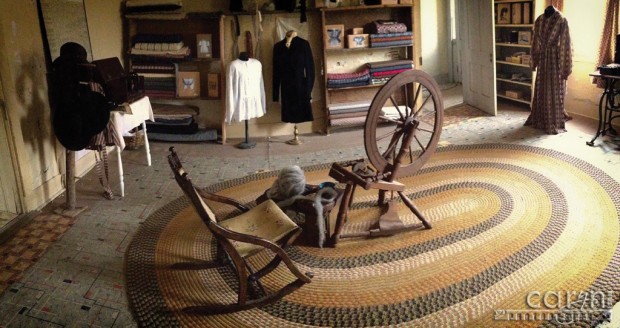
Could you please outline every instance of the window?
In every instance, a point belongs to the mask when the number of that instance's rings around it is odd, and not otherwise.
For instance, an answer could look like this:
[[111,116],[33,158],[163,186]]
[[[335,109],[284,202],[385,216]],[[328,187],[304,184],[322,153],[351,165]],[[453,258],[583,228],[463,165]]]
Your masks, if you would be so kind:
[[563,15],[567,18],[569,25],[573,48],[573,61],[596,63],[598,58],[598,50],[605,17],[605,10],[606,0],[590,0],[588,1],[564,1],[564,6]]

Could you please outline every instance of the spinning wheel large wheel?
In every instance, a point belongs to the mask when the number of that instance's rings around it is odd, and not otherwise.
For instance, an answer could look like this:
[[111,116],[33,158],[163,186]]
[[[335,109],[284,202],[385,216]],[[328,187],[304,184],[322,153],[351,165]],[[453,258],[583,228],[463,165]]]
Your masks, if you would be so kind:
[[[443,121],[443,103],[439,86],[429,74],[419,70],[410,70],[397,75],[387,82],[374,97],[366,119],[364,131],[364,142],[367,156],[370,162],[381,173],[391,172],[390,180],[403,176],[410,175],[419,170],[435,151],[440,137]],[[395,162],[400,159],[400,163]]]

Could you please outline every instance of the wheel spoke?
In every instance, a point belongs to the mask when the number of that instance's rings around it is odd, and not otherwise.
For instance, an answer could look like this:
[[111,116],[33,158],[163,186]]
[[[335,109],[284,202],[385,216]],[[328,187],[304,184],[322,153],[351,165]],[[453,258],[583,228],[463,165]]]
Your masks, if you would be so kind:
[[405,120],[405,118],[400,110],[400,109],[396,102],[392,96],[390,96],[390,99],[393,105],[398,112],[400,116],[401,119],[404,120]]
[[[382,157],[389,161],[395,157],[397,153],[395,153],[398,143],[398,142],[401,137],[403,133],[403,129],[399,129],[392,131],[393,134],[391,139],[385,151],[383,152]],[[381,139],[383,139],[388,136],[386,134],[386,136]]]
[[420,141],[417,136],[414,136],[415,139],[420,147],[423,151],[423,152],[426,151],[426,147],[424,147]]
[[405,106],[405,114],[407,117],[411,114],[409,112],[410,106],[408,92],[409,88],[409,84],[405,84],[404,87],[404,94],[405,102],[404,100]]
[[382,120],[393,123],[397,124],[401,124],[403,122],[401,121],[390,118],[386,116],[379,116],[379,119]]
[[422,86],[423,85],[419,85],[419,87],[417,89],[416,94],[413,101],[414,106],[418,99],[421,92]]
[[427,122],[422,121],[418,121],[419,123],[419,124],[416,129],[420,131],[422,131],[430,133],[435,133],[434,125],[430,124]]
[[376,138],[376,140],[377,142],[382,140],[393,135],[398,132],[400,132],[400,130],[393,130],[381,136]]
[[424,101],[420,107],[420,109],[415,113],[413,117],[415,118],[421,111],[422,113],[422,111],[424,107],[428,101],[428,100],[432,98],[432,94],[429,94],[429,95]]

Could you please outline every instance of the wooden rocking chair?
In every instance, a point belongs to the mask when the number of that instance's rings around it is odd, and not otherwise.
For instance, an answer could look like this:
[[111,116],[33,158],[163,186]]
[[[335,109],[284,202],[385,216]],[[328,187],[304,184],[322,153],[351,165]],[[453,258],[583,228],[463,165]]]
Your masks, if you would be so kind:
[[[176,180],[205,224],[218,242],[218,253],[217,260],[204,262],[178,263],[171,267],[178,269],[204,269],[216,267],[231,263],[238,277],[238,299],[236,304],[215,304],[191,306],[183,309],[184,313],[199,314],[220,314],[244,310],[274,302],[305,284],[311,282],[312,273],[302,274],[283,249],[289,245],[296,239],[301,232],[301,228],[290,219],[273,201],[268,200],[250,209],[233,199],[196,189],[184,169],[173,147],[169,148],[168,160]],[[267,294],[259,279],[274,270],[282,261],[297,279],[286,285],[274,293]],[[218,222],[212,209],[206,204],[205,199],[231,205],[243,211],[240,215]],[[246,259],[266,249],[274,253],[274,258],[263,267],[255,270]],[[264,295],[252,298],[248,297],[250,293],[249,287],[254,284]]]

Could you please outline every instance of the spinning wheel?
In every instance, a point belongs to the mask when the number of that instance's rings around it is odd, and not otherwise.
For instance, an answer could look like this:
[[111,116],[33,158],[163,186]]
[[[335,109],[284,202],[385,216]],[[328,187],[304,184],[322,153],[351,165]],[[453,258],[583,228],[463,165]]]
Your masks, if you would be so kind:
[[[431,76],[421,70],[410,70],[396,75],[385,84],[375,96],[368,112],[364,130],[364,144],[370,165],[364,160],[359,160],[333,164],[329,174],[338,181],[346,184],[331,242],[334,246],[340,238],[352,237],[393,235],[398,232],[422,228],[430,229],[431,225],[408,197],[404,193],[406,187],[395,179],[401,176],[412,175],[425,164],[436,149],[440,137],[443,120],[443,103],[438,85]],[[378,203],[384,210],[377,223],[368,231],[356,233],[342,234],[343,227],[347,220],[347,214],[353,200],[354,191],[357,186],[378,190]],[[406,224],[401,221],[398,215],[398,199],[393,196],[395,192],[405,205],[422,223]],[[391,197],[386,203],[386,192],[390,192]]]
[[[430,75],[420,70],[409,70],[395,76],[381,88],[373,100],[366,119],[364,133],[364,142],[367,156],[371,164],[380,172],[392,172],[392,179],[413,174],[422,167],[434,152],[440,137],[443,120],[443,102],[439,87]],[[395,161],[403,144],[407,145],[409,153],[402,161],[397,171]]]

